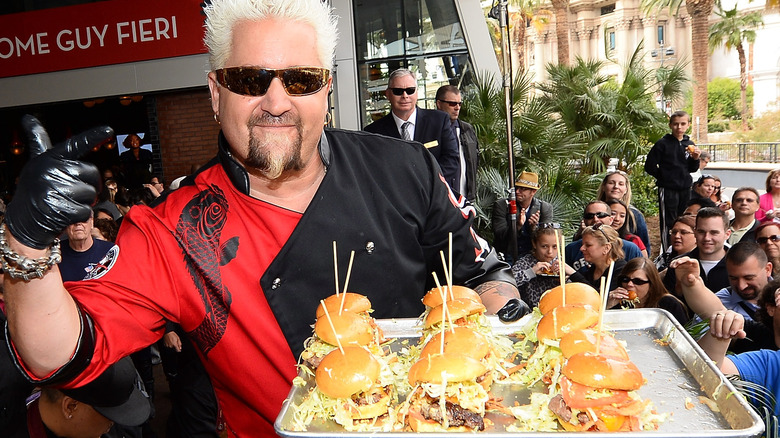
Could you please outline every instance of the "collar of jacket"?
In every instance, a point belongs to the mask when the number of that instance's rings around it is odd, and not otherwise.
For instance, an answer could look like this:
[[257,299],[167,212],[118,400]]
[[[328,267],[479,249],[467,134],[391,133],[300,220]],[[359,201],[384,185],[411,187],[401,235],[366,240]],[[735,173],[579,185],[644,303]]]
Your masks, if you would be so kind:
[[[218,157],[220,162],[229,178],[236,188],[246,195],[250,195],[250,186],[248,174],[245,169],[233,156],[228,143],[222,131],[220,131],[218,139]],[[324,129],[318,146],[320,157],[327,169],[329,167],[331,159],[331,152],[327,138]]]

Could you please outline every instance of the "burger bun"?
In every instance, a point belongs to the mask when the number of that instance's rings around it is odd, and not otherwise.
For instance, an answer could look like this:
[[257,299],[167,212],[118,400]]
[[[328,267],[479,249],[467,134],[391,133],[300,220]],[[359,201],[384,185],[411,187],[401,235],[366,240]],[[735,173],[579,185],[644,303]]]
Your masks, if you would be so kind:
[[643,375],[633,362],[619,360],[605,356],[584,352],[575,354],[568,358],[562,369],[562,374],[572,381],[580,384],[598,389],[602,388],[629,391],[639,389],[644,383]]
[[[370,301],[366,296],[360,294],[349,292],[348,292],[337,295],[332,295],[324,299],[325,306],[324,309],[321,302],[316,311],[316,318],[322,318],[325,314],[325,308],[330,315],[346,311],[356,313],[367,312],[371,309],[372,305]],[[343,310],[341,306],[342,298],[344,303]]]
[[544,315],[539,322],[537,328],[537,337],[540,342],[547,340],[556,340],[573,331],[593,327],[598,321],[598,314],[596,310],[589,305],[568,305],[555,307],[549,313]]
[[[575,304],[589,305],[595,309],[599,309],[601,302],[598,291],[588,284],[582,283],[574,282],[565,284],[565,294],[566,305]],[[563,289],[560,285],[547,291],[541,296],[538,307],[541,313],[545,315],[557,307],[563,305]]]
[[360,347],[348,346],[343,348],[344,352],[338,349],[334,350],[325,356],[315,371],[315,381],[321,393],[333,398],[347,398],[371,388],[379,378],[380,372],[380,365],[370,352]]

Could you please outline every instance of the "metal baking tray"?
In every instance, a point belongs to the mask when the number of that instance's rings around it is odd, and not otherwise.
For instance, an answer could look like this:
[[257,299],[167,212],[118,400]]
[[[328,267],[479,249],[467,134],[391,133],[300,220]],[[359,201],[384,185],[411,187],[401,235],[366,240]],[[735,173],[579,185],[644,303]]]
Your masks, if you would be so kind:
[[[668,312],[660,309],[608,310],[604,316],[604,327],[626,342],[630,358],[641,370],[647,382],[638,392],[641,396],[652,400],[657,411],[670,414],[657,431],[610,433],[609,437],[634,437],[638,435],[652,437],[760,437],[764,429],[763,422],[738,393],[732,385],[706,356],[696,343]],[[309,389],[305,387],[293,386],[275,423],[276,432],[282,437],[324,437],[343,434],[358,437],[378,435],[385,437],[407,437],[409,432],[375,432],[371,433],[347,432],[334,422],[315,420],[305,432],[291,430],[292,406],[298,403]],[[496,437],[584,436],[593,432],[508,432],[504,429],[515,422],[514,418],[489,412],[486,417],[493,421],[494,425],[477,435]],[[414,342],[419,336],[418,319],[390,319],[377,321],[387,338],[408,338]],[[526,404],[532,389],[520,384],[494,384],[491,390],[494,395],[503,397],[503,405]],[[495,333],[510,335],[517,330],[517,324],[504,324],[494,317],[488,317]],[[714,412],[707,404],[700,402],[699,395],[713,400],[719,412]],[[432,433],[425,436],[451,436],[451,433]]]

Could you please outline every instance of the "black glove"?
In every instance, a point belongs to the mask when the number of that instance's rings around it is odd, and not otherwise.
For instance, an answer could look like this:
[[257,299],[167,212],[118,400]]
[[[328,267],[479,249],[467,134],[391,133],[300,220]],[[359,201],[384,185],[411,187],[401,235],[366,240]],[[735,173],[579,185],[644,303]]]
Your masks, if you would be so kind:
[[30,115],[25,115],[22,120],[23,127],[29,136],[30,160],[22,170],[14,197],[7,207],[5,221],[9,230],[18,241],[31,248],[40,249],[48,247],[69,224],[86,221],[89,217],[91,206],[95,200],[100,181],[98,169],[93,165],[76,160],[89,150],[113,137],[113,130],[106,126],[92,129],[68,139],[52,148],[49,136],[36,118]]
[[498,310],[497,314],[500,320],[507,323],[516,321],[531,311],[528,305],[523,301],[514,297],[506,303],[502,308]]

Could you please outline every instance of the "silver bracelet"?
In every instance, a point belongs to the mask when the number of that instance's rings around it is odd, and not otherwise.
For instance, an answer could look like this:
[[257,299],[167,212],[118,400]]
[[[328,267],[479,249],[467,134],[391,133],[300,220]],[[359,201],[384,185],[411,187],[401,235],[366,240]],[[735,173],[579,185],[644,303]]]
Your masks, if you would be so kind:
[[29,281],[35,278],[42,278],[45,272],[54,265],[60,263],[62,259],[59,239],[55,239],[49,247],[50,251],[48,257],[43,257],[36,259],[25,257],[13,251],[8,244],[5,232],[7,226],[3,223],[0,227],[0,264],[5,273],[12,278]]

